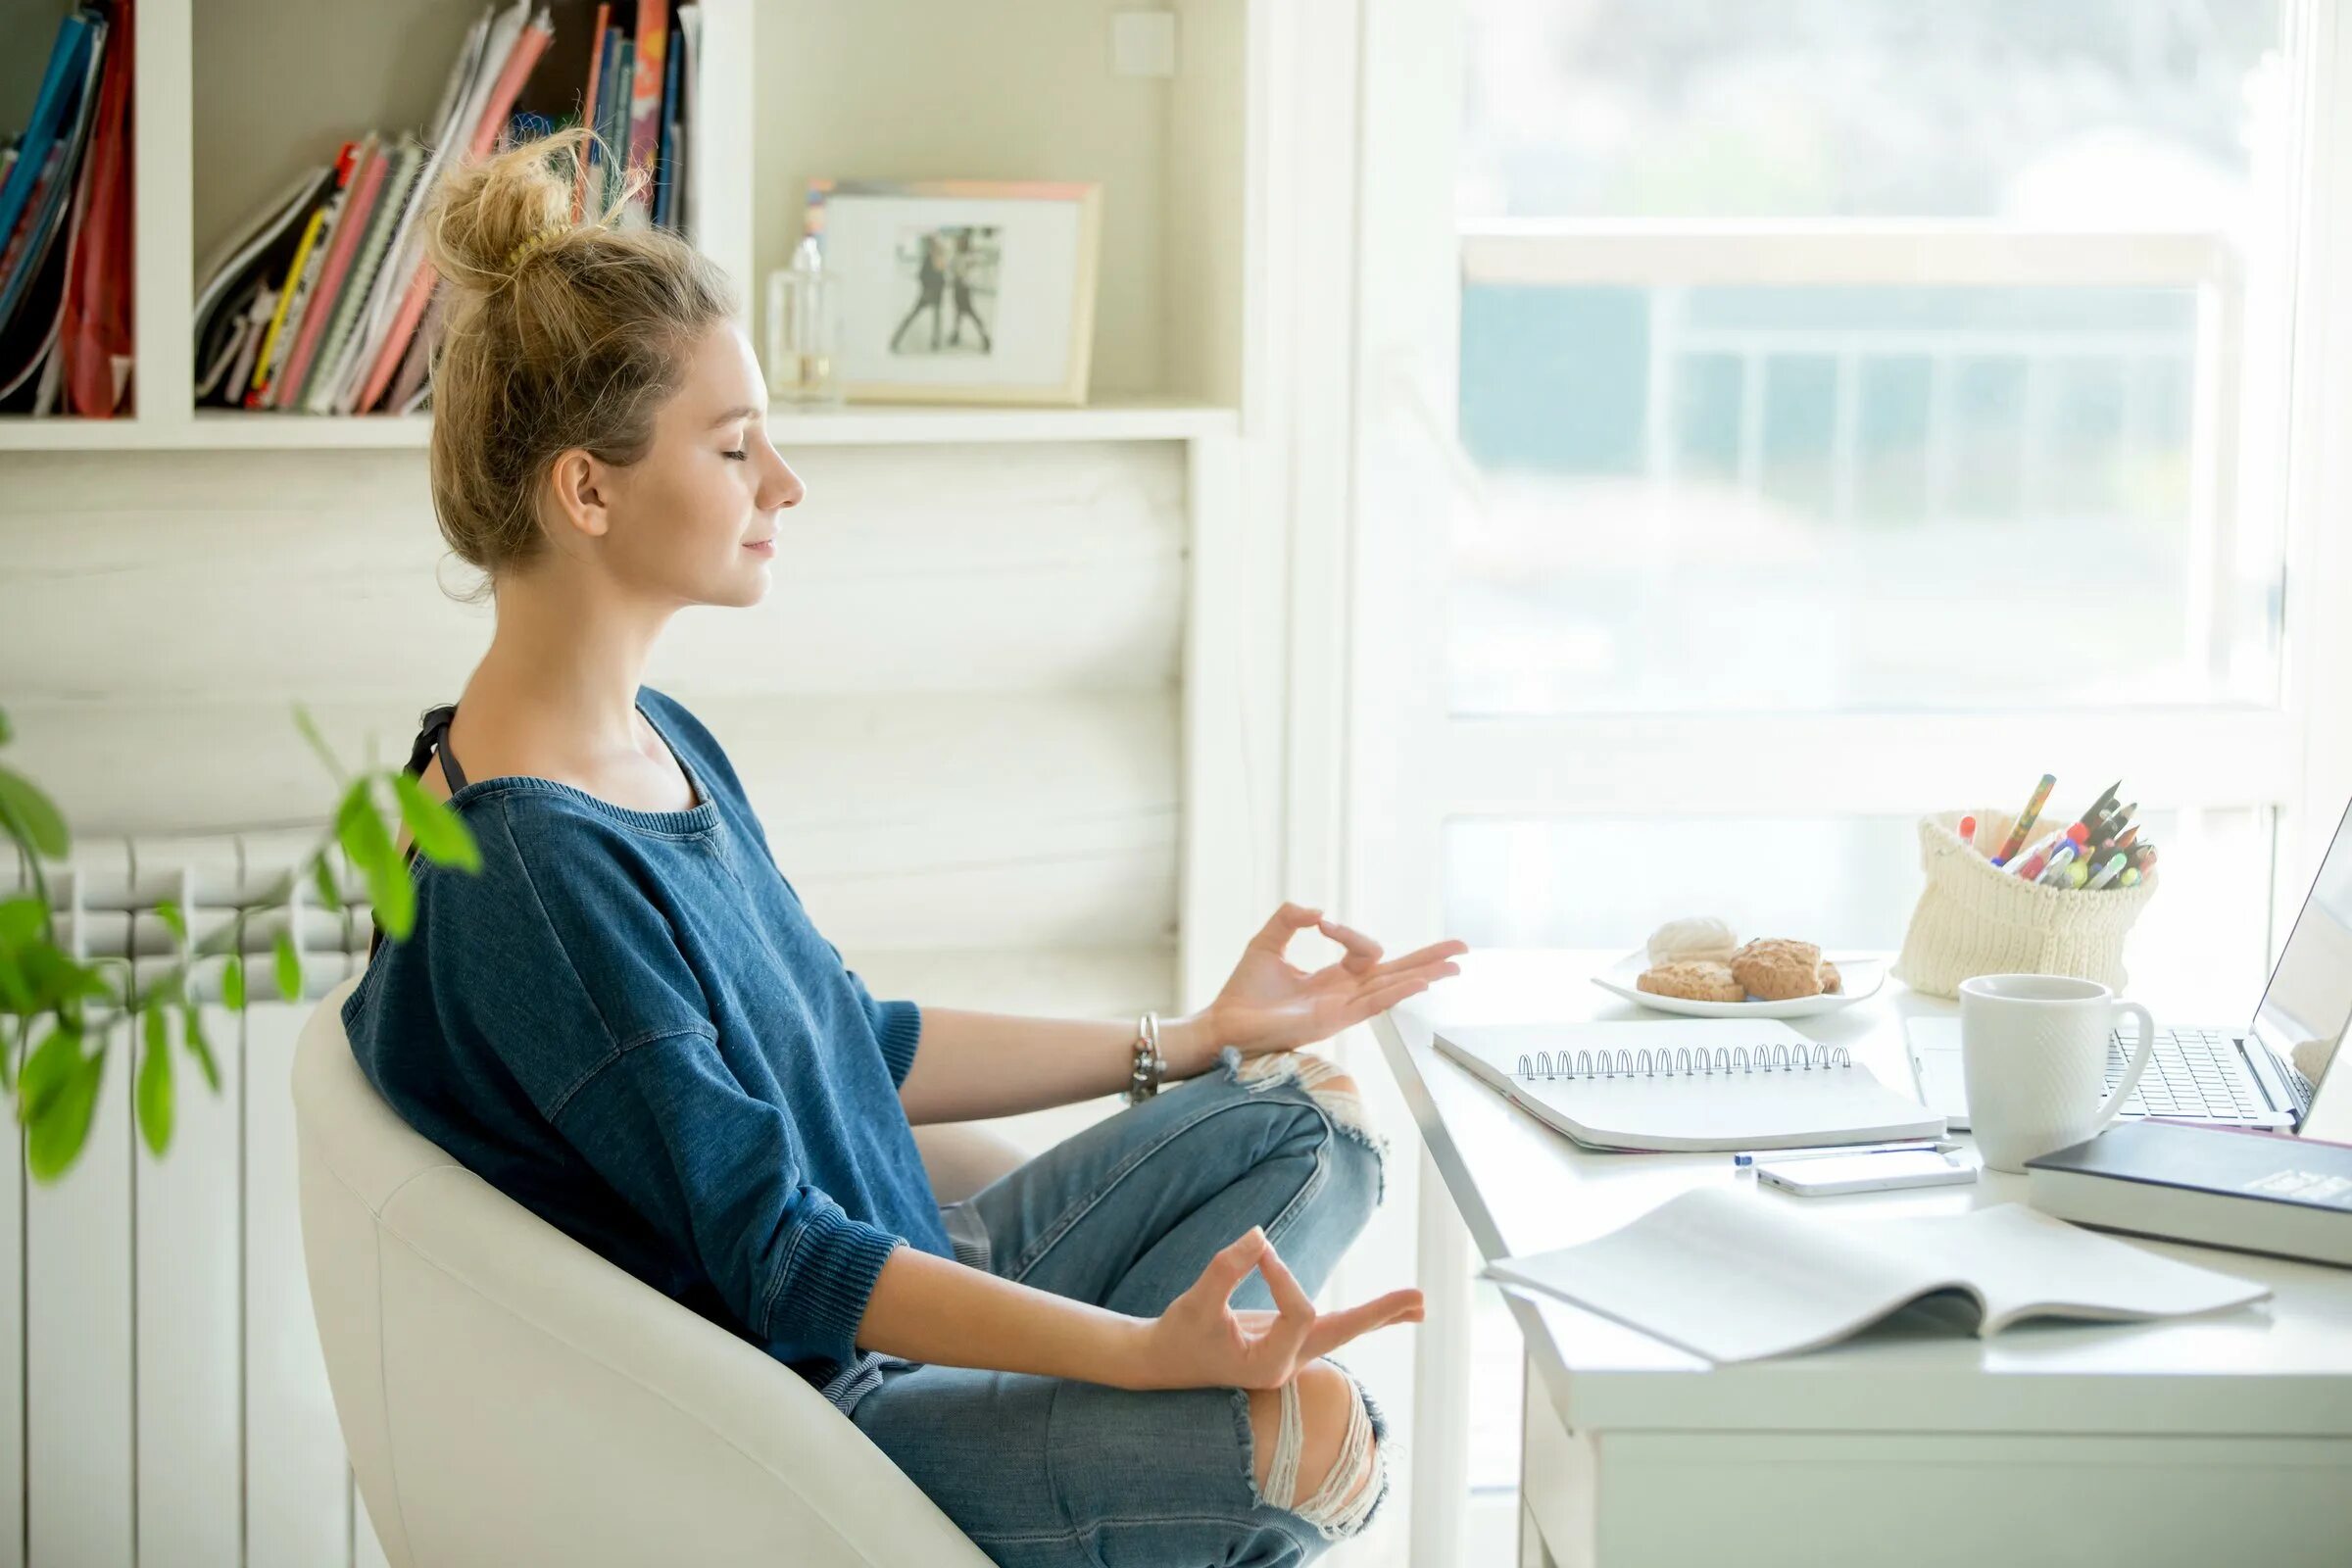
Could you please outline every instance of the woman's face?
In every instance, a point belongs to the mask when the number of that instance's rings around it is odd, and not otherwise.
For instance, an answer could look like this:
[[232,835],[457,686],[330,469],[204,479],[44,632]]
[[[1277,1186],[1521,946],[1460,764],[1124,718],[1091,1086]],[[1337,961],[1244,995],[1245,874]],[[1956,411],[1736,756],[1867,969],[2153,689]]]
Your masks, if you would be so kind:
[[806,488],[765,435],[766,391],[757,361],[740,327],[730,320],[710,327],[690,351],[683,384],[656,417],[653,440],[644,460],[630,466],[602,469],[610,523],[604,548],[612,570],[627,580],[682,603],[744,606],[760,603],[768,589],[781,511],[801,502]]

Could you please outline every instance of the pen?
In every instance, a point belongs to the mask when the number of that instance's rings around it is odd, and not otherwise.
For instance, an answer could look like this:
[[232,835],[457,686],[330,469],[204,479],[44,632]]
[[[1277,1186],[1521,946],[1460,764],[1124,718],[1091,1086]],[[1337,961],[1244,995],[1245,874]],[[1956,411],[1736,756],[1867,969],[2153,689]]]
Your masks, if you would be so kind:
[[2128,856],[2118,851],[2083,885],[2086,891],[2101,889],[2117,878],[2126,867]]
[[1957,1141],[1946,1139],[1938,1140],[1915,1139],[1875,1144],[1844,1146],[1819,1146],[1804,1148],[1738,1152],[1732,1156],[1735,1167],[1748,1166],[1760,1160],[1773,1161],[1906,1152],[1951,1152],[1961,1147]]
[[2121,785],[2120,778],[2096,798],[2076,824],[2087,834],[2113,809]]
[[2044,773],[2003,846],[2001,854],[1995,858],[1996,863],[2007,862],[2024,847],[2026,840],[2056,782],[2055,776]]

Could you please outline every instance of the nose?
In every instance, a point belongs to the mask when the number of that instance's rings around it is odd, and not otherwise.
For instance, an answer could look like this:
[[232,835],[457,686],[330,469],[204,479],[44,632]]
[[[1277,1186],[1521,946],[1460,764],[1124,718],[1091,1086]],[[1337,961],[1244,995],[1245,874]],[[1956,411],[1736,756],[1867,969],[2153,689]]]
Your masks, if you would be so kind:
[[769,444],[768,451],[771,462],[765,466],[757,502],[762,511],[771,511],[797,506],[806,496],[806,486],[796,472]]

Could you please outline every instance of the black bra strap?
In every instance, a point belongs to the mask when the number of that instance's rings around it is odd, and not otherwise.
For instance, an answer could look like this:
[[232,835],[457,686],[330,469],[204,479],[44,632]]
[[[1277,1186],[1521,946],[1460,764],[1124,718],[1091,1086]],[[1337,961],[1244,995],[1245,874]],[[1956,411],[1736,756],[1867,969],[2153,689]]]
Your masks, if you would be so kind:
[[455,712],[455,705],[442,705],[425,711],[421,718],[422,725],[413,748],[407,770],[414,775],[420,775],[434,750],[438,749],[446,781],[452,793],[466,786],[467,781],[447,742],[447,732]]
[[[466,784],[466,777],[447,742],[447,732],[455,712],[455,704],[430,708],[420,715],[420,727],[404,770],[412,776],[419,776],[438,749],[447,786],[453,794]],[[382,926],[371,914],[370,960],[374,955],[383,935]],[[404,863],[414,859],[416,847],[412,842],[404,858]]]

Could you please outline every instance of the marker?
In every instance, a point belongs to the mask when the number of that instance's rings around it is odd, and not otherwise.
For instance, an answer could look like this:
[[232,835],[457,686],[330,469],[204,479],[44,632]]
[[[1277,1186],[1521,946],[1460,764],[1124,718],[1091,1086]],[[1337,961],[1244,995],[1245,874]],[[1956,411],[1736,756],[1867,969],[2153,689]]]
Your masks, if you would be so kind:
[[2015,856],[2024,844],[2056,782],[2055,776],[2044,773],[2003,847],[1999,859],[2006,861]]
[[2136,885],[2140,880],[2140,872],[2135,868],[2127,867],[2118,878],[2118,885],[2122,887],[2131,887]]
[[1973,849],[1978,820],[1972,815],[1963,815],[1956,829],[1957,836]]
[[2047,885],[2056,885],[2064,880],[2064,868],[2077,858],[2078,852],[2076,846],[2070,841],[2059,845],[2049,858],[2043,870],[2037,874],[2032,872],[2032,862],[2028,862],[2028,870],[2023,874],[2039,883]]
[[2138,803],[2134,802],[2130,806],[2122,808],[2111,813],[2091,835],[2093,844],[2103,848],[2118,837],[2136,809]]
[[2113,807],[2121,782],[2120,778],[2097,797],[2077,823],[2087,832],[2094,828],[2102,816],[2109,812]]
[[2092,875],[2084,885],[2084,891],[2103,889],[2126,868],[2129,857],[2119,851],[2110,858],[2096,873]]
[[1850,1155],[1923,1151],[1947,1152],[1961,1148],[1957,1141],[1946,1139],[1936,1140],[1916,1139],[1865,1145],[1841,1146],[1820,1146],[1790,1149],[1738,1152],[1732,1156],[1735,1167],[1751,1165],[1760,1160],[1777,1162],[1781,1161]]

